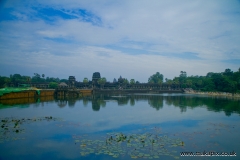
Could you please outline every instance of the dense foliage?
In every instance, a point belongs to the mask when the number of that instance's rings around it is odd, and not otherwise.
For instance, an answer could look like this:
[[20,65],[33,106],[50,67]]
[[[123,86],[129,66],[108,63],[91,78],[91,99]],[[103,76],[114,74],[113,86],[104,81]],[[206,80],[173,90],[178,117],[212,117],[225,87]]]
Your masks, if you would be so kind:
[[163,79],[163,75],[158,72],[155,73],[157,74],[153,74],[153,75],[149,77],[148,82],[151,83],[157,83],[155,84],[159,83],[162,83]]
[[[179,76],[174,78],[173,80],[165,78],[167,84],[171,86],[172,85],[178,85],[182,88],[191,88],[195,90],[208,91],[216,91],[225,92],[236,93],[236,92],[240,93],[240,67],[239,70],[236,72],[231,71],[231,69],[225,69],[225,71],[220,73],[216,73],[210,72],[205,76],[191,76],[187,77],[187,73],[185,71],[181,71]],[[162,78],[163,80],[163,75],[158,72],[157,73],[149,77],[148,82],[151,83],[161,83]]]
[[57,83],[62,82],[68,82],[68,80],[66,79],[61,79],[61,80],[58,78],[50,77],[46,77],[45,79],[45,74],[42,74],[40,77],[40,74],[36,73],[33,74],[35,75],[31,77],[29,76],[22,76],[24,75],[16,74],[10,75],[10,77],[0,76],[0,88],[8,86],[9,83],[13,83],[15,85],[13,86],[18,86],[19,82],[21,84],[26,84],[38,82],[42,83],[46,82],[47,83],[53,82]]
[[181,77],[176,77],[172,80],[174,81],[178,81],[183,85],[196,90],[209,91],[232,92],[230,93],[233,93],[240,92],[240,69],[236,72],[231,71],[230,69],[226,69],[224,72],[220,73],[216,73],[210,72],[205,76],[199,76]]

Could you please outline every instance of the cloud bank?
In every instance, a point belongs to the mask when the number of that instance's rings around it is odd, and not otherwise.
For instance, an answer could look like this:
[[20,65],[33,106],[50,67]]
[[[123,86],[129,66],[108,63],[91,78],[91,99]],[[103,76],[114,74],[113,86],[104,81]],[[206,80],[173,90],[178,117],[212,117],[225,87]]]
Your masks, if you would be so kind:
[[102,1],[61,1],[49,0],[18,2],[9,0],[0,3],[0,75],[10,76],[10,74],[19,73],[25,75],[32,75],[37,72],[52,77],[67,78],[71,75],[75,75],[78,81],[82,81],[85,76],[91,79],[92,73],[98,71],[110,82],[121,75],[129,79],[133,78],[142,82],[147,82],[148,77],[158,71],[164,75],[164,78],[173,78],[178,75],[182,69],[190,75],[205,75],[209,72],[221,72],[228,68],[236,71],[240,66],[240,13],[239,9],[240,5],[240,1],[180,1],[123,1],[117,1],[115,2],[106,0]]

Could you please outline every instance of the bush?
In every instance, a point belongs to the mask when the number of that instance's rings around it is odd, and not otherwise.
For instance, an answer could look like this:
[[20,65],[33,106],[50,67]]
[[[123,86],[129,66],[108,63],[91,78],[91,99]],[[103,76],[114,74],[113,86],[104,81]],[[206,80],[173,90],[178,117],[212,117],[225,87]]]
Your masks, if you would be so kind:
[[49,88],[56,89],[58,87],[58,83],[56,82],[50,82],[49,84]]

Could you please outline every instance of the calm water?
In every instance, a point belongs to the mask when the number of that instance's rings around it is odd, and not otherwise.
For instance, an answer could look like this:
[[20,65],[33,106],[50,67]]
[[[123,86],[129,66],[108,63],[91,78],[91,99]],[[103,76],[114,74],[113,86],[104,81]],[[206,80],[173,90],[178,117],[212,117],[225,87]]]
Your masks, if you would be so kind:
[[[112,95],[90,95],[77,99],[59,100],[51,98],[8,101],[3,101],[0,105],[0,117],[1,121],[0,136],[0,159],[109,159],[191,159],[194,157],[181,157],[179,152],[201,152],[205,151],[230,152],[235,151],[238,156],[232,157],[195,157],[195,159],[239,159],[240,153],[240,101],[221,98],[181,94],[145,94],[123,95]],[[13,104],[15,103],[22,103],[24,104]]]

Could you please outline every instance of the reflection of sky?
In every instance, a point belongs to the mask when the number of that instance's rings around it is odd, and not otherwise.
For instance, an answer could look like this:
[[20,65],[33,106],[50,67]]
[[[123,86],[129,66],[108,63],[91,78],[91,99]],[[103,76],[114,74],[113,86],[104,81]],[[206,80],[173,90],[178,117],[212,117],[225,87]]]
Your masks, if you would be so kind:
[[[140,125],[149,124],[161,124],[165,127],[171,126],[178,127],[178,121],[184,122],[185,127],[190,126],[195,126],[202,121],[218,120],[222,120],[225,116],[224,112],[218,112],[218,113],[206,111],[206,108],[195,108],[193,109],[187,108],[187,112],[180,112],[180,108],[172,106],[168,106],[164,102],[164,107],[157,111],[153,108],[150,108],[147,101],[136,101],[134,106],[125,105],[119,107],[116,101],[106,101],[106,107],[101,107],[99,112],[94,112],[92,109],[92,103],[88,103],[85,107],[82,101],[77,101],[74,107],[70,107],[66,106],[60,109],[55,103],[49,103],[45,102],[37,104],[31,104],[29,108],[24,108],[18,107],[6,109],[1,109],[0,116],[3,117],[9,116],[12,117],[39,117],[50,116],[62,118],[66,121],[77,122],[84,124],[89,124],[88,129],[81,129],[82,131],[89,132],[94,132],[114,129],[131,124],[136,124]],[[230,120],[236,116],[233,115],[227,120]]]
[[[205,107],[187,108],[186,112],[182,112],[179,107],[168,105],[163,100],[163,108],[157,111],[155,108],[150,107],[147,100],[141,100],[135,101],[135,106],[130,106],[130,104],[119,106],[117,101],[106,100],[106,107],[101,107],[98,112],[92,110],[92,105],[91,101],[84,105],[82,100],[75,102],[74,108],[67,105],[60,109],[55,102],[43,102],[34,104],[30,104],[28,108],[19,106],[0,110],[0,117],[15,117],[19,118],[26,117],[41,117],[50,116],[63,119],[63,121],[47,122],[39,122],[28,124],[23,124],[26,128],[26,132],[23,136],[28,137],[27,139],[19,144],[13,142],[0,144],[1,148],[9,149],[14,146],[18,148],[16,151],[10,150],[4,154],[19,156],[20,154],[25,160],[35,155],[31,154],[41,155],[38,159],[53,158],[59,158],[64,157],[67,159],[74,159],[79,157],[79,146],[76,146],[72,137],[73,134],[79,135],[83,134],[92,135],[103,134],[107,132],[117,132],[130,133],[139,132],[150,131],[153,127],[161,128],[163,133],[165,133],[170,136],[174,134],[179,134],[187,145],[186,148],[198,151],[198,148],[192,148],[193,141],[201,146],[200,149],[204,149],[218,142],[219,145],[223,145],[225,150],[227,147],[229,150],[240,148],[239,144],[235,143],[238,138],[240,124],[239,123],[239,115],[233,114],[227,117],[223,111],[219,112],[208,111]],[[235,126],[235,130],[232,128],[225,129],[221,128],[219,132],[219,136],[222,137],[220,142],[217,136],[209,137],[217,132],[216,127],[210,125],[210,123],[217,124],[221,123]],[[218,145],[213,147],[220,149]],[[29,147],[33,144],[33,148]],[[223,137],[229,137],[226,139]]]

